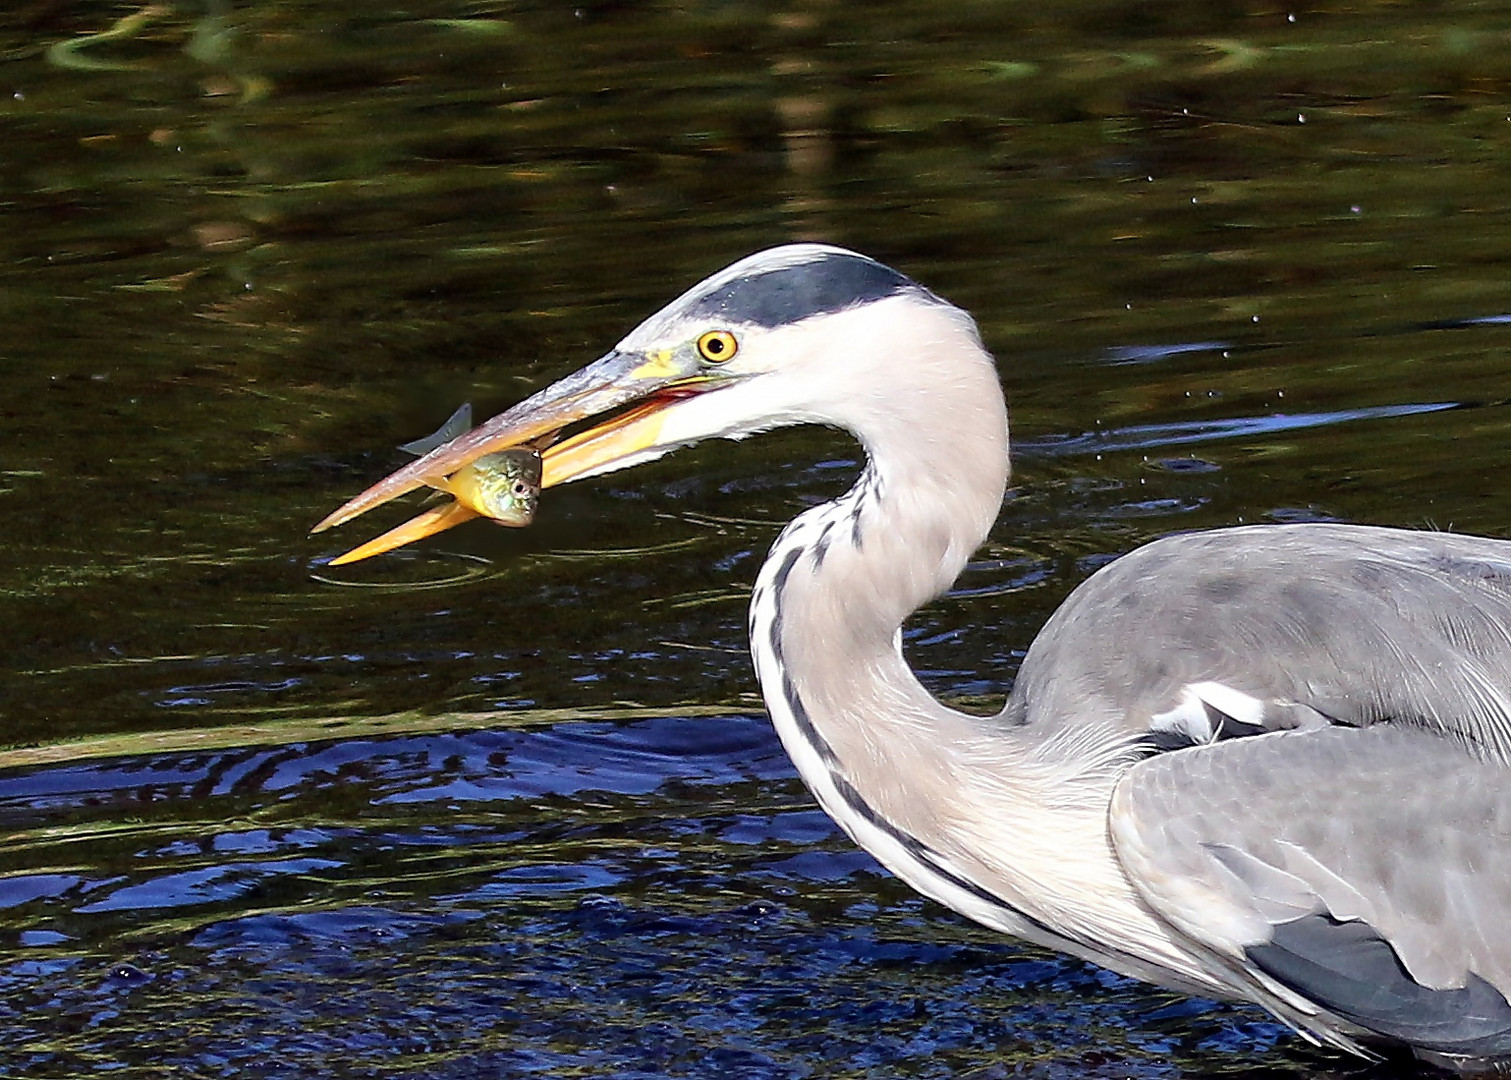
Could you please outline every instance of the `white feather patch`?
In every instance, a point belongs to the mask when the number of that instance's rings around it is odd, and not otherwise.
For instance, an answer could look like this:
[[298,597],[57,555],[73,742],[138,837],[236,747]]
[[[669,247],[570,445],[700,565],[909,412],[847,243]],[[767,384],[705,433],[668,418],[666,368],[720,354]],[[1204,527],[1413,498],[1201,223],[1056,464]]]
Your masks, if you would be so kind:
[[1219,726],[1212,717],[1212,710],[1245,725],[1260,728],[1264,721],[1265,703],[1251,695],[1215,681],[1203,681],[1184,685],[1176,707],[1154,715],[1149,722],[1151,730],[1183,736],[1198,744],[1215,742],[1220,734]]

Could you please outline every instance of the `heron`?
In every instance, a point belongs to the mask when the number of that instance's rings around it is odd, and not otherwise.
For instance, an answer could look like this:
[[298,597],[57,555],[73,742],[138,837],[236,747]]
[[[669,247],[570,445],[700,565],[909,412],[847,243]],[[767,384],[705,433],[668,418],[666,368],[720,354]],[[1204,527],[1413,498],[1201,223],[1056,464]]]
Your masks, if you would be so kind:
[[[756,677],[780,740],[817,803],[855,842],[916,891],[987,927],[1181,993],[1256,1003],[1312,1042],[1367,1057],[1395,1048],[1464,1074],[1511,1069],[1511,540],[1335,523],[1249,525],[1163,537],[1117,558],[1080,583],[1031,642],[1001,712],[979,716],[947,707],[926,690],[902,656],[904,620],[951,585],[997,520],[1009,477],[1008,413],[998,371],[970,315],[899,271],[845,248],[802,242],[755,253],[706,278],[639,325],[604,356],[368,488],[315,527],[327,529],[507,446],[542,446],[545,488],[636,465],[708,438],[738,439],[785,425],[822,424],[850,432],[866,459],[848,492],[803,512],[781,531],[754,583],[747,627]],[[383,548],[376,540],[335,561],[353,561]]]

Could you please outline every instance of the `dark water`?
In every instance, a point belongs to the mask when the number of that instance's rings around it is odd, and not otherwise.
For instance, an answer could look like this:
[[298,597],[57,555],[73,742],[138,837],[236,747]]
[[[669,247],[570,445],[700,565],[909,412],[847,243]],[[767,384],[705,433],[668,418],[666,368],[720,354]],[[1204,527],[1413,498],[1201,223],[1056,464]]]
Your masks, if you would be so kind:
[[744,595],[779,524],[855,475],[857,449],[834,432],[793,432],[686,452],[636,471],[552,493],[531,531],[474,525],[375,564],[328,572],[323,562],[408,511],[309,539],[310,524],[403,459],[393,447],[433,429],[464,399],[486,416],[593,357],[684,286],[747,251],[798,237],[839,241],[887,260],[975,312],[1000,363],[1018,438],[1015,486],[991,541],[954,591],[911,623],[907,648],[931,687],[952,701],[999,701],[1034,631],[1069,589],[1107,559],[1168,531],[1252,521],[1339,519],[1510,534],[1511,10],[1484,4],[1003,3],[572,5],[433,0],[399,4],[19,1],[0,18],[0,630],[0,1071],[7,1075],[832,1077],[1317,1075],[1356,1067],[1306,1049],[1254,1011],[1173,997],[981,932],[881,875],[811,804],[761,715],[744,650]]

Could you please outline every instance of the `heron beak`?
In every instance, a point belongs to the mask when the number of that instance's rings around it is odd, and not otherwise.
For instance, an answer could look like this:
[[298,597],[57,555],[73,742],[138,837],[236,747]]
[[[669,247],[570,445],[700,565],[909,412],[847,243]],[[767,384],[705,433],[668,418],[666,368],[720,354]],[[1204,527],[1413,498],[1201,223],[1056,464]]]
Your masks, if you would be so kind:
[[361,545],[332,560],[328,565],[337,566],[364,560],[450,528],[479,516],[476,512],[459,502],[452,501],[427,510],[376,538]]
[[[438,447],[368,488],[319,522],[311,531],[320,533],[424,485],[445,490],[446,478],[484,454],[519,446],[542,446],[542,488],[555,486],[655,456],[662,411],[677,400],[704,392],[726,381],[707,375],[695,361],[678,357],[668,349],[648,354],[616,350],[462,435]],[[428,511],[332,561],[331,566],[355,562],[434,534],[479,515],[454,503]],[[598,417],[604,418],[561,441],[556,441],[564,429]]]

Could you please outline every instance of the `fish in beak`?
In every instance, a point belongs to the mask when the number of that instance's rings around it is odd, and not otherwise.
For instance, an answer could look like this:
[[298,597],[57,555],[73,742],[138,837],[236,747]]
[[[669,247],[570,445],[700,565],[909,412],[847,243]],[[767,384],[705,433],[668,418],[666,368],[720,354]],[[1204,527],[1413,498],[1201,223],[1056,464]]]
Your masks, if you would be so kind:
[[[654,459],[689,440],[663,440],[662,427],[667,409],[733,380],[708,370],[692,349],[627,350],[621,347],[473,429],[442,443],[364,491],[319,522],[311,532],[322,532],[422,486],[453,491],[453,477],[481,457],[514,448],[541,449],[541,488],[545,488]],[[331,566],[355,562],[418,540],[481,515],[461,501],[430,509],[376,539],[332,560]],[[564,430],[586,424],[564,439]]]

